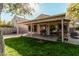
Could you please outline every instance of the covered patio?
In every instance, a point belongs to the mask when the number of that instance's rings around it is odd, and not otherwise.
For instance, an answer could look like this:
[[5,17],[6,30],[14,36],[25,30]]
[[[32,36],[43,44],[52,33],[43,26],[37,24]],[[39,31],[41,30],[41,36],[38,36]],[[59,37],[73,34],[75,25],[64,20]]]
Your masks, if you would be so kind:
[[51,16],[44,18],[37,19],[25,22],[21,22],[24,24],[28,26],[28,36],[41,39],[49,40],[53,41],[57,41],[57,39],[62,39],[62,41],[63,43],[65,38],[68,39],[67,37],[68,35],[68,30],[69,26],[68,28],[69,24],[69,20],[67,19],[65,19],[65,14],[59,14],[57,15]]

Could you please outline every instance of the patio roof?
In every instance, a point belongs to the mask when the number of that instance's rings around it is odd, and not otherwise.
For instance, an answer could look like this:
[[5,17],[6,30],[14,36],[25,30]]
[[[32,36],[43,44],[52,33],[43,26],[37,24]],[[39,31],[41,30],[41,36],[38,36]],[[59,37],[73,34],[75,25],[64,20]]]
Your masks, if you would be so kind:
[[45,18],[50,16],[51,15],[41,14],[35,18],[36,20]]
[[[52,16],[42,14],[42,15],[40,15],[35,19],[34,20],[30,20],[22,22],[20,23],[26,24],[33,23],[46,22],[53,21],[57,21],[63,19],[70,20],[65,18],[65,13],[61,13],[63,14],[52,15]],[[44,16],[44,17],[41,16],[43,15]],[[40,17],[42,18],[39,18]]]

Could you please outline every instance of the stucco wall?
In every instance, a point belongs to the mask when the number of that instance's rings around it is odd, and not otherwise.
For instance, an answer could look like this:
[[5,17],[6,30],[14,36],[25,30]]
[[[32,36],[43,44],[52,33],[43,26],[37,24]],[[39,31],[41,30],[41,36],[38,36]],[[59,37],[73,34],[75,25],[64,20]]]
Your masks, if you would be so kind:
[[27,33],[28,31],[28,26],[23,24],[18,24],[19,30],[20,32]]

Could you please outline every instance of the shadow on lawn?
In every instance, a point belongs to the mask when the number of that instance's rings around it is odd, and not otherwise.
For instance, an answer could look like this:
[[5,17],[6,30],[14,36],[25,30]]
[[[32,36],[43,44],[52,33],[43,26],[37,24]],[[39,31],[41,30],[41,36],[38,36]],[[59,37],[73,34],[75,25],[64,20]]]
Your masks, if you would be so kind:
[[[42,42],[41,40],[41,42],[34,38],[24,37],[19,37],[17,38],[13,38],[5,39],[5,43],[7,47],[8,46],[14,49],[20,54],[23,56],[38,56],[36,55],[41,56],[51,56],[54,55],[52,56],[56,55],[54,56],[59,55],[57,56],[64,55],[79,55],[79,46],[69,44],[57,42],[52,42],[44,41]],[[10,52],[11,54],[16,51],[12,51],[14,52]],[[16,55],[16,54],[15,53],[15,55]]]

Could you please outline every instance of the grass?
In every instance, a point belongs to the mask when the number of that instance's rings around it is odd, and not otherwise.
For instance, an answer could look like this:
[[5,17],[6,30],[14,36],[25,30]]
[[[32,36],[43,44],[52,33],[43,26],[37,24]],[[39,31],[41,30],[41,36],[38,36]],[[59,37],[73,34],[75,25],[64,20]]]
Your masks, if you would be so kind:
[[41,42],[37,39],[33,38],[25,37],[18,37],[16,38],[11,38],[5,39],[5,51],[6,55],[11,56],[21,56],[19,55],[24,56],[69,56],[67,55],[74,56],[72,55],[76,56],[79,55],[79,46],[77,45],[68,44],[68,43],[54,42],[45,41]]

